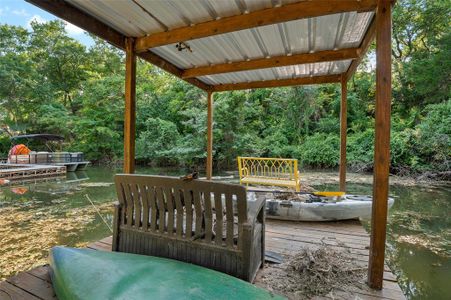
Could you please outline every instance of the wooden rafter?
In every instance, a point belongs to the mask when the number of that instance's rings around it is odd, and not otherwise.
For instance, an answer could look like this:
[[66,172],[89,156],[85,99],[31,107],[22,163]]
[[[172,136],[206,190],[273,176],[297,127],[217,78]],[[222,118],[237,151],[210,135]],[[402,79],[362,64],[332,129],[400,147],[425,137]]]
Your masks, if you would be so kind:
[[360,53],[359,57],[353,60],[347,71],[346,73],[345,71],[345,75],[346,81],[350,79],[357,69],[363,58],[367,52],[371,44],[371,43],[374,39],[376,32],[376,24],[375,17],[374,17],[365,35],[359,48],[361,50]]
[[135,51],[142,52],[154,47],[216,35],[231,32],[262,26],[300,19],[353,11],[361,12],[374,10],[376,6],[376,0],[343,0],[339,1],[321,0],[312,0],[310,1],[304,1],[283,6],[265,9],[245,14],[227,17],[218,20],[210,21],[190,26],[175,29],[164,32],[151,34],[147,36],[138,38],[135,45]]
[[358,48],[348,48],[350,49],[328,50],[311,53],[296,54],[291,56],[280,56],[269,58],[263,58],[247,61],[240,61],[231,63],[227,63],[189,69],[185,70],[182,75],[182,79],[223,73],[260,69],[275,67],[279,67],[299,64],[312,63],[325,62],[350,59],[354,59],[359,57],[360,51]]
[[285,79],[275,80],[259,81],[242,83],[226,84],[214,85],[212,90],[217,92],[222,91],[241,90],[245,89],[264,88],[269,88],[289,86],[306,85],[316,84],[333,83],[340,82],[341,75],[323,75],[325,76],[304,77]]
[[[126,38],[124,35],[88,14],[73,6],[65,1],[59,0],[55,0],[51,1],[47,0],[25,0],[28,2],[36,6],[89,32],[105,40],[115,46],[125,51],[126,46],[125,42]],[[171,63],[156,54],[147,52],[136,54],[141,58],[180,78],[183,71]],[[211,87],[203,82],[194,78],[187,78],[186,81],[202,89],[207,91],[211,89]]]

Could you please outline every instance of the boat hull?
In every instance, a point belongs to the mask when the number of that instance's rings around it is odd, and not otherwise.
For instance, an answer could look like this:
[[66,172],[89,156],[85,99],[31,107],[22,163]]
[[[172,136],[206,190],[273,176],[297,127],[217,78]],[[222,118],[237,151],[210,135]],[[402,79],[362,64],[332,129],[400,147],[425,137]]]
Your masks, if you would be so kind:
[[[372,197],[368,196],[346,195],[344,200],[333,202],[314,202],[310,203],[271,199],[266,201],[266,217],[270,219],[274,219],[298,221],[331,221],[355,219],[368,219],[371,217]],[[394,203],[394,198],[389,198],[388,204],[390,208]]]
[[52,281],[58,299],[195,299],[284,299],[244,281],[226,274],[195,265],[164,258],[124,253],[99,251],[87,249],[79,249],[60,247],[56,247],[51,250],[50,260]]

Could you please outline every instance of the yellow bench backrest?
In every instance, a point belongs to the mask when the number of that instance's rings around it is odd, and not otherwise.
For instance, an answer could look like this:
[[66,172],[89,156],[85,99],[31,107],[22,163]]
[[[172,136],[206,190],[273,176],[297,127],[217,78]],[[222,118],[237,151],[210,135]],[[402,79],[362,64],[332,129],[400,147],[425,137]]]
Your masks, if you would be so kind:
[[237,157],[240,179],[250,176],[253,177],[257,177],[273,179],[288,180],[293,180],[298,181],[298,159],[270,158],[244,157]]

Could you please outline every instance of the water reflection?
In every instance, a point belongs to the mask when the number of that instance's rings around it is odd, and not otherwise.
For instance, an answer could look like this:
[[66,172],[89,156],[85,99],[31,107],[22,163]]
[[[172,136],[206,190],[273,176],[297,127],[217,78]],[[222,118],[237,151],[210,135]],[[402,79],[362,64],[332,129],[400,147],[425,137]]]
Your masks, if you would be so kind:
[[[88,195],[107,222],[112,223],[112,204],[116,197],[113,183],[113,175],[121,170],[97,167],[91,167],[84,172],[68,173],[67,178],[49,179],[22,183],[12,186],[0,187],[0,279],[19,271],[28,269],[35,265],[45,263],[48,249],[54,245],[82,246],[91,241],[97,240],[111,234],[108,228],[85,196]],[[389,192],[397,199],[389,214],[387,255],[405,293],[412,299],[451,299],[451,286],[448,282],[451,277],[451,245],[451,219],[449,215],[451,203],[451,186],[406,186],[394,185]],[[151,174],[174,175],[183,175],[186,170],[158,168],[140,168],[138,172]],[[356,194],[372,194],[372,188],[369,183],[348,184],[348,192]],[[337,190],[338,184],[316,185],[319,190]],[[237,180],[225,179],[230,182],[237,182]]]

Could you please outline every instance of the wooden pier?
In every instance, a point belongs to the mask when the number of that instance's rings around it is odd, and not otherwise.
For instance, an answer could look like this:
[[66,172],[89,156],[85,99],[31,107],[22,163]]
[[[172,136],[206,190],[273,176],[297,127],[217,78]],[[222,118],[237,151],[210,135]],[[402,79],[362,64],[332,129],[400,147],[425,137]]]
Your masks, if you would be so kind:
[[[319,223],[295,222],[267,220],[266,227],[266,250],[274,251],[286,257],[294,254],[304,247],[315,249],[325,244],[337,249],[348,249],[354,258],[364,266],[368,265],[369,247],[369,236],[358,221],[326,222]],[[45,265],[16,275],[0,283],[0,300],[7,299],[23,299],[40,300],[56,299],[52,286],[49,271],[49,266]],[[370,289],[364,284],[358,284],[345,290],[333,290],[328,295],[314,298],[315,299],[366,299],[370,300],[381,299],[405,299],[395,277],[385,264],[383,283],[383,289],[379,291]],[[88,245],[88,248],[101,251],[111,251],[112,238],[108,237]],[[255,284],[265,288],[265,283],[261,280],[265,275],[270,273],[278,265],[272,265],[261,270],[257,276]]]
[[0,179],[4,179],[12,181],[15,180],[22,180],[32,178],[52,177],[61,176],[65,176],[66,172],[66,166],[45,165],[25,164],[0,164]]

